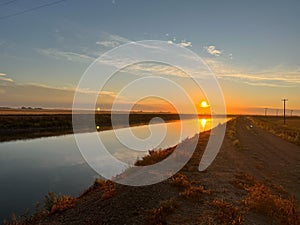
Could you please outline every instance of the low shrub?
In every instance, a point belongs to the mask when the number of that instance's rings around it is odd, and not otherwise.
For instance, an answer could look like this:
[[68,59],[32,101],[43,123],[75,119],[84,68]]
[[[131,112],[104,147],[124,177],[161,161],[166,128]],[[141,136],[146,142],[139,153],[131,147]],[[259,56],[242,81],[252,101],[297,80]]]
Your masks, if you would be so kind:
[[216,218],[223,224],[226,225],[237,225],[242,224],[243,220],[242,214],[240,212],[239,208],[223,200],[216,199],[211,202],[211,205],[217,208]]
[[47,196],[46,194],[45,200],[45,204],[44,206],[47,211],[51,214],[58,212],[61,212],[65,210],[73,207],[76,203],[77,199],[73,197],[69,196],[65,196],[60,194],[56,195],[55,193],[51,192],[49,192]]

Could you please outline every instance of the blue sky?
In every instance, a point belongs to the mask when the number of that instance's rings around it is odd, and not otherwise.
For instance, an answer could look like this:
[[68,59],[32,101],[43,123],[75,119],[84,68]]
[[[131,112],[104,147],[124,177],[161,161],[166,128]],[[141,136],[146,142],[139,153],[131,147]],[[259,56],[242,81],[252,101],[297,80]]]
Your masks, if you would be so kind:
[[[300,1],[137,1],[120,1],[68,0],[10,17],[5,17],[19,12],[58,1],[52,0],[19,0],[9,3],[9,0],[0,0],[0,95],[0,105],[19,106],[22,102],[12,93],[19,94],[21,85],[25,94],[31,92],[25,89],[30,85],[30,91],[34,87],[47,89],[44,94],[53,89],[57,91],[71,91],[76,85],[83,73],[91,62],[107,50],[130,41],[151,40],[164,40],[183,45],[200,55],[208,64],[216,74],[224,91],[225,98],[233,100],[232,108],[263,107],[277,108],[281,106],[280,97],[289,97],[294,109],[300,109],[300,47],[299,43],[300,37]],[[48,107],[68,107],[67,100],[63,103],[58,100],[57,105],[54,100]],[[24,100],[24,104],[47,106],[38,99],[29,101]],[[34,93],[28,97],[34,97]]]

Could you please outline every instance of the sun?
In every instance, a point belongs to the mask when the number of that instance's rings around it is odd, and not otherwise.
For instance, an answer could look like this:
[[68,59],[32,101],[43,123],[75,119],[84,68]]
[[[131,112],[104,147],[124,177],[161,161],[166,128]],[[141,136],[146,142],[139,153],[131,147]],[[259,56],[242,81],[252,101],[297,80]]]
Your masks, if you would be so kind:
[[202,108],[206,108],[210,106],[208,104],[207,101],[202,101],[200,104]]

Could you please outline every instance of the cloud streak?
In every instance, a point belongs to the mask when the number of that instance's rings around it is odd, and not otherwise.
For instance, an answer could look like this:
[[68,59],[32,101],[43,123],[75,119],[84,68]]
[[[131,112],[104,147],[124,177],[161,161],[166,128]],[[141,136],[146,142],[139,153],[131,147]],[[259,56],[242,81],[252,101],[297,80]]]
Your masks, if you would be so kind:
[[96,42],[96,44],[102,46],[106,48],[113,48],[126,43],[130,42],[132,41],[124,37],[122,37],[118,35],[110,34],[106,34],[104,38],[103,39]]
[[108,48],[113,48],[121,44],[118,43],[120,42],[112,41],[97,41],[96,43],[97,45],[101,45]]
[[63,51],[51,48],[47,48],[49,49],[37,49],[38,52],[42,55],[49,56],[54,58],[58,60],[67,60],[73,62],[87,63],[91,63],[95,58],[86,54],[76,53],[77,52]]
[[0,91],[1,95],[0,98],[1,104],[14,107],[18,107],[24,105],[28,105],[36,107],[55,107],[71,108],[72,106],[75,90],[83,94],[84,99],[89,99],[91,95],[98,94],[100,97],[102,103],[108,105],[112,104],[115,97],[115,93],[110,91],[105,91],[97,92],[87,89],[81,89],[77,90],[76,87],[56,87],[43,84],[32,83],[26,84],[11,83],[5,84],[0,84]]
[[106,33],[102,35],[102,40],[96,41],[96,45],[101,47],[103,47],[99,49],[94,48],[94,49],[83,47],[78,47],[77,45],[77,51],[75,50],[68,51],[54,48],[38,49],[36,49],[37,52],[42,55],[46,56],[51,57],[58,60],[66,60],[72,62],[86,63],[90,63],[92,62],[104,52],[110,49],[126,43],[131,42],[129,39],[117,35],[111,34]]
[[215,60],[207,59],[205,60],[219,79],[228,80],[236,82],[245,83],[249,85],[257,86],[274,87],[295,87],[300,86],[300,70],[295,70],[280,68],[271,69],[262,71],[250,72],[242,69],[236,68],[231,67],[220,62]]
[[6,77],[0,77],[0,80],[3,81],[10,82],[14,82],[13,79]]
[[12,82],[11,83],[15,81],[11,78],[7,77],[7,74],[3,73],[0,73],[0,81],[8,82]]

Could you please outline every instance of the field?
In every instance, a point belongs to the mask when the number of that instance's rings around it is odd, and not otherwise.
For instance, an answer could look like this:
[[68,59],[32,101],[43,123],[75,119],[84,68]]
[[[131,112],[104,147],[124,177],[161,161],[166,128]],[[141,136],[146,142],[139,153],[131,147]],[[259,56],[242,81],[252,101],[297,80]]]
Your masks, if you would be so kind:
[[251,117],[252,122],[256,125],[264,129],[265,129],[271,133],[288,141],[295,144],[300,145],[300,117],[286,117],[286,121],[285,125],[282,117],[268,116],[270,117],[261,116],[257,116],[255,117]]
[[[2,110],[0,113],[0,142],[21,139],[35,138],[39,137],[63,135],[64,134],[69,134],[73,132],[72,123],[72,116],[71,111],[63,110],[59,111],[51,110]],[[153,117],[159,117],[167,121],[179,120],[178,114],[160,113],[131,113],[129,119],[129,123],[131,126],[144,124],[148,124]],[[90,132],[95,130],[95,127],[99,127],[98,131],[111,129],[111,114],[108,112],[95,113],[95,124],[89,126],[83,123],[80,132]],[[126,125],[121,119],[125,115],[121,113],[116,115],[117,125],[120,127],[125,127]],[[80,112],[78,119],[84,122],[89,112]],[[187,118],[191,116],[186,115]]]

